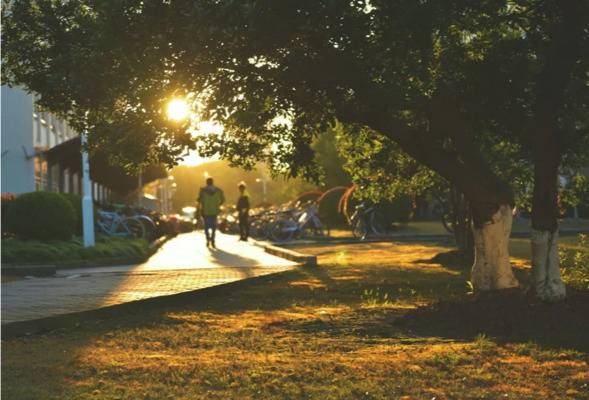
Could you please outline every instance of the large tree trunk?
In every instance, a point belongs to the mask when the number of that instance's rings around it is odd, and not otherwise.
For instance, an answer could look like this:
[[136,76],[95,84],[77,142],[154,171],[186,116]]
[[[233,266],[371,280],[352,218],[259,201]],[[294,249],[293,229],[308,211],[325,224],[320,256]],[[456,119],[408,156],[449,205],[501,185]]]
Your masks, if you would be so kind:
[[456,246],[469,257],[473,257],[474,245],[470,205],[464,194],[453,185],[446,197],[435,196],[442,207],[442,223],[445,229],[454,236]]
[[558,242],[558,169],[560,161],[560,147],[557,139],[552,121],[544,121],[543,127],[538,134],[540,140],[536,144],[534,155],[535,166],[534,189],[532,203],[532,227],[531,238],[532,260],[533,283],[536,294],[540,299],[547,301],[558,301],[564,299],[566,292],[565,286],[561,278],[559,265]]
[[558,118],[564,103],[564,95],[574,66],[582,53],[581,39],[586,25],[586,3],[581,0],[570,0],[558,3],[561,14],[558,22],[554,28],[554,36],[546,57],[546,61],[537,78],[536,91],[537,100],[534,109],[534,129],[533,133],[535,174],[534,179],[534,190],[532,204],[532,264],[535,290],[538,297],[547,301],[558,301],[565,297],[566,291],[560,275],[558,248],[558,170],[562,155],[568,148],[576,143],[566,143],[560,138]]
[[466,196],[455,187],[452,187],[449,194],[450,200],[451,227],[457,247],[471,258],[473,254],[474,246],[470,206]]
[[[508,244],[511,228],[514,197],[512,189],[494,173],[480,152],[480,148],[451,91],[442,87],[432,99],[429,131],[415,130],[398,120],[390,120],[377,112],[366,116],[368,126],[375,130],[384,134],[394,141],[406,152],[418,161],[435,171],[454,185],[466,198],[471,206],[474,230],[475,260],[472,271],[472,280],[475,291],[515,288],[519,285],[512,271],[509,259]],[[439,145],[441,137],[450,140],[451,147]]]
[[511,205],[507,204],[502,204],[492,216],[490,220],[478,224],[474,224],[473,228],[475,247],[475,260],[472,268],[471,279],[472,284],[475,291],[485,291],[497,289],[503,289],[514,288],[519,286],[518,282],[513,273],[509,257],[508,247],[513,218]]
[[544,231],[532,229],[532,266],[534,287],[537,297],[545,301],[559,301],[565,298],[566,294],[566,289],[561,277],[559,265],[558,240],[558,230],[553,232],[544,230]]

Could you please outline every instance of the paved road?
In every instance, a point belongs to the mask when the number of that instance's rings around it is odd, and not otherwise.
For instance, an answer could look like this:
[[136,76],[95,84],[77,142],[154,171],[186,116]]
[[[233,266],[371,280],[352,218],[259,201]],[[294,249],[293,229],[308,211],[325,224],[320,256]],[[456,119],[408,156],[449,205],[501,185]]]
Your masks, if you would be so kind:
[[181,235],[165,243],[159,251],[143,264],[123,266],[58,270],[56,276],[45,278],[34,278],[10,282],[2,283],[2,324],[40,318],[55,315],[88,310],[139,300],[189,291],[235,281],[251,277],[265,275],[293,268],[295,263],[266,253],[261,247],[250,243],[237,242],[237,237],[219,234],[217,238],[217,249],[206,249],[204,236],[200,231]]

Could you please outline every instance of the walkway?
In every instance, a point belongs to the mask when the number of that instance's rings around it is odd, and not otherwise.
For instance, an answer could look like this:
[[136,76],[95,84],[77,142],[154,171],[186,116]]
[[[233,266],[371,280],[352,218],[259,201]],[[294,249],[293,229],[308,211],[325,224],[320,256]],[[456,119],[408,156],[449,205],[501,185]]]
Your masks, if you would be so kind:
[[204,236],[200,231],[180,235],[164,244],[161,249],[143,264],[126,266],[57,270],[56,276],[45,278],[34,278],[10,282],[2,284],[2,324],[100,308],[133,301],[180,293],[291,269],[295,266],[293,262],[268,254],[259,246],[249,243],[238,242],[235,236],[219,234],[217,238],[217,250],[206,249]]

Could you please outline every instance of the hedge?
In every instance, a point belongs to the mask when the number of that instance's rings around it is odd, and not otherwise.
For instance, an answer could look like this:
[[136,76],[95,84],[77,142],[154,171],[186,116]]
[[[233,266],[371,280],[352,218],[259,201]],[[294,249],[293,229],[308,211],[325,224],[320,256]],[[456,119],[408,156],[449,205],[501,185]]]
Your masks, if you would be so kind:
[[39,191],[37,192],[26,193],[17,197],[7,209],[5,222],[7,230],[15,234],[20,238],[27,239],[46,240],[67,240],[71,238],[75,230],[77,222],[76,212],[72,204],[61,195],[57,193]]

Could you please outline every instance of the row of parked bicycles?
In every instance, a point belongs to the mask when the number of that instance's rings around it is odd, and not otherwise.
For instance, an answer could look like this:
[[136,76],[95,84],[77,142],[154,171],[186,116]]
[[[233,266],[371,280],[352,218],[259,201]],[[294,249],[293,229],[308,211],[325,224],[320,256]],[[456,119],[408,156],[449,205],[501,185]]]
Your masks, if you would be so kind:
[[135,208],[124,206],[108,206],[97,212],[96,219],[96,229],[100,232],[108,236],[142,238],[152,241],[166,234],[174,234],[180,232],[186,232],[194,230],[195,226],[194,222],[189,218],[183,217],[179,215],[167,215],[141,208]]
[[[298,202],[294,205],[289,204],[278,207],[251,209],[250,220],[250,237],[261,240],[271,240],[277,242],[286,242],[296,239],[326,237],[330,236],[330,228],[328,224],[320,219],[317,203],[314,201]],[[355,210],[350,219],[350,224],[353,236],[360,239],[364,239],[369,235],[384,235],[387,231],[387,218],[375,206],[362,203],[355,206]],[[222,232],[232,234],[239,234],[238,216],[237,212],[229,211],[221,215],[219,227]]]
[[[307,202],[302,204],[293,205],[284,205],[279,207],[261,208],[254,209],[250,211],[250,236],[256,239],[267,240],[267,239],[278,242],[286,242],[298,238],[321,237],[329,236],[329,227],[321,221],[319,217],[316,204],[312,202]],[[238,212],[228,211],[221,216],[219,226],[220,230],[225,233],[233,234],[239,232],[238,219]]]
[[[287,242],[296,239],[329,237],[330,233],[329,224],[320,217],[319,208],[320,198],[303,195],[292,202],[279,206],[264,208],[255,208],[250,211],[250,236],[255,239],[279,242]],[[144,209],[118,205],[112,205],[97,212],[96,229],[109,236],[144,238],[151,241],[163,235],[192,231],[198,227],[198,221],[194,216],[166,215]],[[351,207],[352,212],[344,214],[354,237],[364,239],[370,235],[383,235],[387,233],[390,223],[387,217],[377,206],[363,202],[359,202]],[[239,234],[238,213],[231,208],[226,208],[219,218],[219,228],[223,233],[234,234]]]

